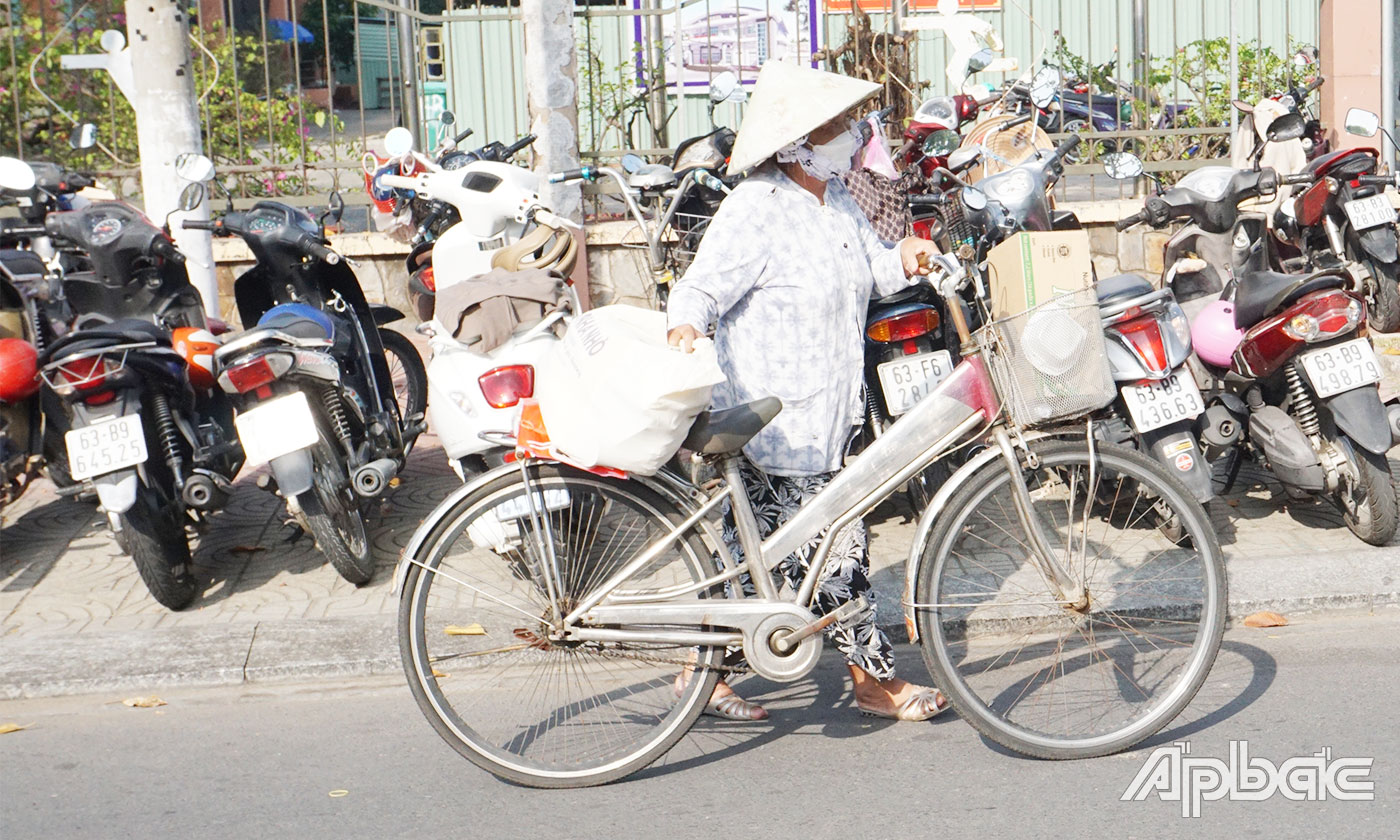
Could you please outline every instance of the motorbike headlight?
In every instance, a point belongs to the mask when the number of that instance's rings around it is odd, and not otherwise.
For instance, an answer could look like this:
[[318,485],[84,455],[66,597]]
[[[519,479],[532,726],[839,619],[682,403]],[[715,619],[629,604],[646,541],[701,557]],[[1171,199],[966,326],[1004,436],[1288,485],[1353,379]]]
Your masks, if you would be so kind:
[[724,156],[709,138],[692,144],[681,152],[671,169],[679,173],[688,169],[699,168],[709,170],[716,170],[724,165]]
[[1008,204],[1020,201],[1030,194],[1035,189],[1035,178],[1028,172],[1022,169],[1013,169],[1006,172],[985,180],[982,186],[984,191],[992,198],[1004,204]]
[[1216,201],[1223,197],[1228,189],[1229,183],[1234,171],[1227,167],[1201,167],[1179,180],[1177,186],[1199,194],[1209,201]]

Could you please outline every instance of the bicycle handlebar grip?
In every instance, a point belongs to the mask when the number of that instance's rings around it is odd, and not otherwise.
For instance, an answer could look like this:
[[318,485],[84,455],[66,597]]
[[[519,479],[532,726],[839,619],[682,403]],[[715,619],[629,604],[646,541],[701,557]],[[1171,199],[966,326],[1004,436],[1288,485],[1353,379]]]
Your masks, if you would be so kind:
[[459,144],[475,131],[469,127],[463,131],[456,135],[454,139],[454,145]]

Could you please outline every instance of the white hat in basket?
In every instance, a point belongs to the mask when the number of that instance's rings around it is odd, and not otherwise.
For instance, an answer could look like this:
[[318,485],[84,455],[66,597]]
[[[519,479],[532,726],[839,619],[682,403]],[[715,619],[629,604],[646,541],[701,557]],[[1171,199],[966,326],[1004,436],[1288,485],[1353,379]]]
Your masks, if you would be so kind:
[[750,169],[877,92],[881,88],[878,84],[775,59],[763,64],[735,141],[728,166],[728,172],[737,173]]

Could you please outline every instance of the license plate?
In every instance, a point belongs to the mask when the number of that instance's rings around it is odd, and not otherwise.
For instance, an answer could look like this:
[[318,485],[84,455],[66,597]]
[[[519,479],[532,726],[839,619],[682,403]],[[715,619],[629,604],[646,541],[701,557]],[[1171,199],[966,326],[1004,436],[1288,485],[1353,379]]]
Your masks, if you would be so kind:
[[1193,418],[1204,411],[1203,399],[1198,387],[1190,373],[1182,370],[1150,385],[1130,385],[1122,388],[1121,392],[1136,431],[1147,432],[1178,421]]
[[71,477],[76,480],[88,479],[145,463],[148,453],[140,415],[132,414],[100,421],[88,426],[66,432],[65,439]]
[[1381,379],[1381,373],[1375,353],[1368,339],[1361,338],[1299,354],[1299,358],[1310,381],[1320,397],[1326,397],[1377,382]]
[[898,416],[909,411],[921,399],[929,394],[941,381],[949,376],[953,369],[950,352],[946,350],[908,356],[878,365],[877,371],[888,412],[891,416]]
[[253,466],[268,462],[272,459],[314,445],[319,439],[316,424],[305,393],[295,392],[261,404],[238,415],[235,419],[235,425],[245,453],[247,465]]
[[[502,502],[494,507],[491,512],[501,520],[522,519],[532,515],[530,503],[523,495]],[[541,496],[537,494],[535,510],[540,511],[553,511],[562,509],[568,506],[570,502],[570,497],[568,489],[560,489],[546,490]]]
[[1381,194],[1346,202],[1344,206],[1345,211],[1354,229],[1359,231],[1393,222],[1397,219],[1396,210],[1386,194]]

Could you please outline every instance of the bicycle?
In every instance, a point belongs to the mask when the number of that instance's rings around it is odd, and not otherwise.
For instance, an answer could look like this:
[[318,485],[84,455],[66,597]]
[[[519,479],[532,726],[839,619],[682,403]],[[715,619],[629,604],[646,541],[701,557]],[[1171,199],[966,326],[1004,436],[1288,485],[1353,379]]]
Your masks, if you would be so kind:
[[[431,725],[459,754],[504,780],[535,787],[574,787],[612,782],[648,765],[675,744],[696,721],[721,674],[745,669],[782,683],[802,678],[818,663],[821,631],[868,608],[862,599],[820,618],[809,611],[825,559],[839,532],[936,460],[972,440],[987,446],[958,470],[923,513],[907,565],[904,617],[933,677],[959,714],[990,739],[1026,755],[1057,759],[1099,756],[1129,748],[1161,729],[1189,703],[1211,670],[1223,630],[1226,582],[1219,546],[1204,510],[1164,468],[1132,451],[1094,441],[1091,424],[1071,422],[1111,399],[1094,292],[1090,288],[969,334],[959,306],[948,306],[965,351],[956,371],[764,541],[739,478],[739,450],[781,407],[772,398],[700,416],[683,446],[721,475],[700,486],[666,471],[647,477],[573,466],[550,446],[527,407],[512,443],[518,460],[483,476],[445,500],[416,532],[397,571],[400,649],[412,693]],[[780,594],[769,569],[826,529],[797,592]],[[947,299],[969,278],[968,267],[947,255],[935,258],[936,286]],[[714,513],[730,501],[746,562],[736,565],[721,541]],[[1156,527],[1164,505],[1182,524],[1175,540]],[[756,597],[731,584],[746,572],[756,586]],[[742,665],[725,652],[742,649]]]

